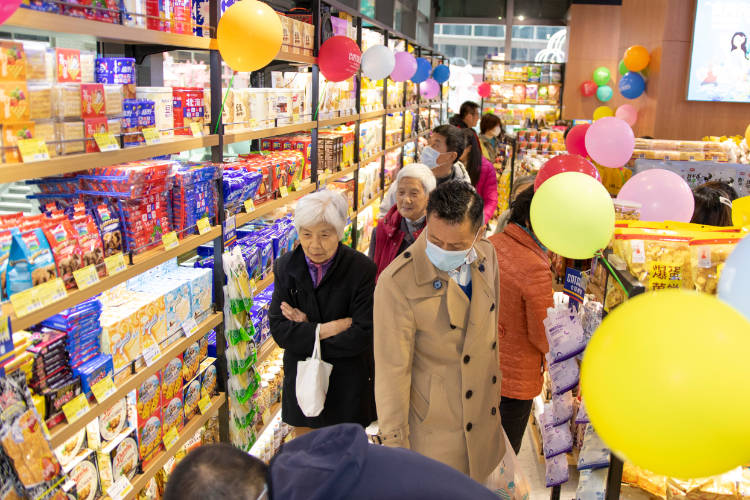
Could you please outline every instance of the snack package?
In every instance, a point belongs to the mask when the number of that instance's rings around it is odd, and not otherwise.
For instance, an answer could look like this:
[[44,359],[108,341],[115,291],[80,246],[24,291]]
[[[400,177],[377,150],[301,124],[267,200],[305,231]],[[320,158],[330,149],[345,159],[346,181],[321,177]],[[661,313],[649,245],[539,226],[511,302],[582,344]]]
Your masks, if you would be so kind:
[[545,471],[546,487],[549,488],[560,485],[568,481],[569,477],[567,458],[565,454],[560,454],[549,458],[545,458],[546,472]]
[[586,342],[578,316],[571,313],[570,309],[565,305],[559,305],[554,308],[547,308],[548,316],[543,321],[550,349],[549,356],[553,362],[559,362],[573,357],[585,350]]
[[121,227],[119,218],[115,217],[112,213],[109,207],[105,204],[101,204],[96,207],[95,213],[101,236],[105,258],[123,251]]
[[46,282],[57,277],[54,258],[42,229],[37,228],[22,232],[14,232],[9,255],[7,278],[7,296]]
[[576,414],[575,424],[584,424],[589,423],[589,418],[585,408],[584,400],[582,398]]
[[69,289],[77,287],[72,273],[82,267],[81,251],[71,225],[67,219],[64,219],[58,223],[54,223],[46,226],[44,232],[50,245],[53,256],[57,267],[58,275],[62,278],[66,288]]
[[650,289],[655,290],[669,288],[693,289],[693,279],[690,270],[690,235],[680,235],[677,231],[642,229],[637,228],[629,229],[617,229],[615,236],[614,252],[625,260],[631,273]]
[[547,352],[546,357],[548,365],[553,394],[561,394],[569,391],[578,385],[580,373],[578,363],[575,358],[570,358],[556,363],[552,361],[551,356]]
[[[573,443],[569,425],[554,425],[553,416],[554,411],[551,403],[546,403],[544,411],[541,417],[543,445],[543,449],[545,458],[550,458],[556,455],[564,454],[572,450]],[[567,459],[563,457],[566,463],[567,469]]]
[[742,237],[739,235],[735,237],[713,233],[706,233],[710,235],[723,236],[718,238],[700,239],[694,239],[689,242],[692,277],[696,291],[712,294],[716,294],[721,269],[724,263]]
[[577,466],[578,470],[603,468],[609,466],[610,454],[610,450],[603,442],[596,432],[591,424],[587,424],[584,436],[583,446],[579,455]]
[[555,394],[552,396],[553,410],[552,416],[553,424],[557,426],[565,423],[573,418],[573,397],[571,392],[568,391],[561,394]]
[[608,474],[608,468],[593,470],[588,469],[580,471],[578,486],[576,492],[576,500],[604,500],[606,493],[606,485]]
[[82,268],[92,264],[96,267],[99,277],[104,277],[106,274],[106,268],[104,262],[104,250],[98,229],[92,217],[84,212],[77,212],[72,221],[72,225],[78,241],[82,256]]

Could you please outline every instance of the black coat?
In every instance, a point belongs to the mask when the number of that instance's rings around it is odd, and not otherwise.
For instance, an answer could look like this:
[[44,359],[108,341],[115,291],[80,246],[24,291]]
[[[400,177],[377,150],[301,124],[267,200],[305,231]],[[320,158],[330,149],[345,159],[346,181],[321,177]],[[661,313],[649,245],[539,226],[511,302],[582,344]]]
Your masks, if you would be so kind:
[[[368,257],[340,243],[332,265],[316,289],[313,284],[301,245],[277,260],[274,266],[274,291],[269,313],[271,333],[277,344],[284,349],[284,375],[282,401],[282,420],[290,425],[317,428],[342,423],[356,423],[366,426],[375,420],[373,342],[373,300],[375,284],[376,266]],[[295,389],[298,362],[311,356],[314,345],[316,324],[352,317],[352,326],[344,332],[321,341],[321,358],[333,365],[324,409],[318,417],[307,418],[298,406]],[[283,301],[307,314],[309,323],[298,323],[287,320],[280,311]]]

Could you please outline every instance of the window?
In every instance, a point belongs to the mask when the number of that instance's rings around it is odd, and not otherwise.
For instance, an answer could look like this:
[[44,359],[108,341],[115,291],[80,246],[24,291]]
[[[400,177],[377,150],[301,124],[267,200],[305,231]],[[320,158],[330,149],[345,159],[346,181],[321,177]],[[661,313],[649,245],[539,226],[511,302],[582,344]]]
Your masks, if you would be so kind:
[[518,61],[526,61],[530,60],[529,55],[529,49],[523,48],[512,48],[511,56],[511,60]]
[[471,55],[470,62],[472,66],[482,67],[484,61],[487,57],[492,56],[498,53],[502,53],[504,51],[500,47],[492,46],[493,47],[483,46],[475,46],[471,48]]
[[505,38],[505,26],[499,25],[474,25],[474,35],[477,36],[488,37]]
[[561,31],[565,31],[567,29],[563,26],[537,26],[536,29],[536,33],[534,38],[537,40],[549,40],[552,36]]
[[468,60],[469,54],[469,47],[460,45],[437,45],[437,51],[443,54],[448,58],[463,58]]
[[448,35],[471,36],[471,25],[465,24],[442,24],[442,35]]
[[534,26],[512,26],[512,39],[534,39]]

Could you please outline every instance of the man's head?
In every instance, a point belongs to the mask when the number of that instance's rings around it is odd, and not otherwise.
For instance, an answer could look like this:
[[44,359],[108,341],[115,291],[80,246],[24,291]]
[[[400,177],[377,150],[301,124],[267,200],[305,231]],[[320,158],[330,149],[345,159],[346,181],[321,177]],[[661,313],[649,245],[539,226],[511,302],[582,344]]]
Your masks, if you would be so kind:
[[441,125],[433,129],[429,139],[429,146],[436,151],[440,153],[436,161],[437,165],[432,167],[433,173],[438,179],[450,175],[453,165],[465,149],[465,141],[461,129],[451,125]]
[[458,251],[470,249],[484,223],[483,200],[472,186],[466,182],[453,181],[440,184],[430,195],[427,208],[427,222],[428,226],[427,239],[436,246],[445,251]]
[[266,486],[267,466],[260,460],[228,444],[208,444],[200,447],[188,454],[176,467],[170,476],[162,500],[265,500],[270,498]]
[[480,116],[479,105],[472,101],[465,101],[460,107],[459,114],[461,118],[468,127],[472,128],[476,126],[479,120]]
[[415,163],[403,167],[399,172],[396,181],[397,186],[396,197],[396,201],[397,209],[401,216],[406,218],[412,221],[416,221],[425,216],[427,203],[429,195],[436,187],[436,180],[432,172],[429,168],[421,164]]

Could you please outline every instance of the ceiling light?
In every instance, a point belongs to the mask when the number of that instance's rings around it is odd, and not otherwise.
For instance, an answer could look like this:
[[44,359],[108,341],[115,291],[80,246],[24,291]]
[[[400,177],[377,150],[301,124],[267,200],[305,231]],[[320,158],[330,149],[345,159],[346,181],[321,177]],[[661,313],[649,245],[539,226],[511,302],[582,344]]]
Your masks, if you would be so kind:
[[498,16],[498,20],[502,20],[502,16]]
[[525,18],[525,16],[523,15],[519,15],[517,18],[518,20],[523,21]]

